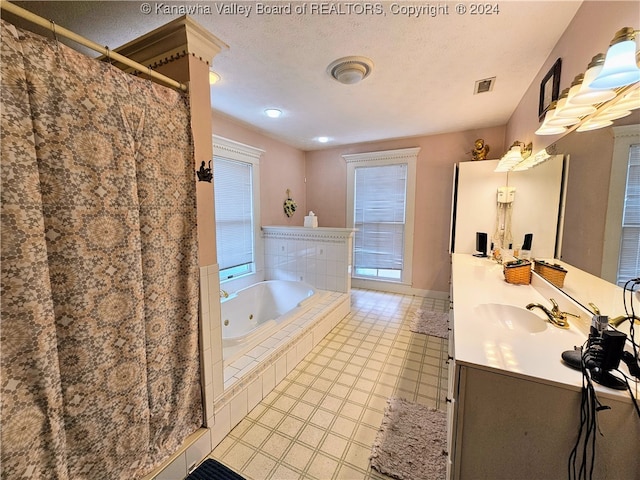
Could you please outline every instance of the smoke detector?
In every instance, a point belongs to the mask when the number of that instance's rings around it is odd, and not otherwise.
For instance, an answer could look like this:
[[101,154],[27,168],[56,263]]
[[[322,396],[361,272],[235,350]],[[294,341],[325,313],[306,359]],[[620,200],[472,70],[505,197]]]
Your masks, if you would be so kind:
[[370,74],[373,68],[373,62],[368,58],[360,56],[348,56],[336,60],[327,67],[327,73],[333,78],[339,82],[345,84],[354,84],[360,82]]

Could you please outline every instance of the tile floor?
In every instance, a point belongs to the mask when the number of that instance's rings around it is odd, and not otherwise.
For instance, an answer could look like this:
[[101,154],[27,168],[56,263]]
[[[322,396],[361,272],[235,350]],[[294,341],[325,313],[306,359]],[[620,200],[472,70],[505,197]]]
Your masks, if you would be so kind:
[[447,300],[354,289],[352,293],[352,310],[262,402],[247,415],[213,451],[211,456],[235,470],[249,480],[328,479],[389,479],[370,468],[369,457],[374,439],[382,420],[387,398],[394,395],[444,411],[447,388],[447,340],[410,332],[409,323],[417,308],[445,312],[449,310]]

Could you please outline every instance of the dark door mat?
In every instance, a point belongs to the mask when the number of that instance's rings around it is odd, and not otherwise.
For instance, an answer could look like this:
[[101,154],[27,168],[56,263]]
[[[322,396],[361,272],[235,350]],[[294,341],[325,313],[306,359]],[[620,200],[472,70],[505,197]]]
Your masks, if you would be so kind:
[[207,459],[194,470],[185,480],[246,480],[246,479],[219,462],[213,459]]

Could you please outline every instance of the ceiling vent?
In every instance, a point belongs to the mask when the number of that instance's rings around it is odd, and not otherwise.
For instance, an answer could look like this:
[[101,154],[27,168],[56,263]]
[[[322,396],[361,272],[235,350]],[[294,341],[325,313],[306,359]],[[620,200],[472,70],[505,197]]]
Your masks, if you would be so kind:
[[358,56],[348,56],[336,60],[327,67],[327,71],[330,76],[339,82],[345,84],[354,84],[360,82],[370,74],[373,68],[373,63],[369,58]]
[[494,86],[496,77],[493,77],[484,79],[475,82],[474,94],[478,94],[492,91]]

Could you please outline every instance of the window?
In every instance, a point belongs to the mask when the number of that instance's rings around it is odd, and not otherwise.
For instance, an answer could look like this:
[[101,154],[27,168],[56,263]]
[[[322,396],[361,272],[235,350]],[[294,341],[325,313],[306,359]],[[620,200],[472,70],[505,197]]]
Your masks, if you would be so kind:
[[214,156],[215,161],[214,176],[214,185],[216,212],[216,232],[218,264],[220,269],[221,279],[225,279],[252,272],[253,260],[253,219],[252,196],[252,164],[230,160]]
[[354,239],[354,270],[356,276],[372,277],[384,279],[401,280],[403,262],[405,227],[407,164],[396,164],[387,166],[356,167],[355,175],[354,225],[357,230]]
[[214,163],[213,167],[215,202],[217,258],[220,271],[220,279],[223,281],[256,272],[259,255],[256,246],[259,242],[259,160],[262,150],[237,143],[214,135]]
[[413,229],[416,161],[419,148],[405,149],[343,156],[347,163],[348,189],[347,195],[348,211],[348,225],[357,228],[354,239],[353,274],[354,278],[410,284],[413,246]]
[[640,275],[640,144],[632,144],[629,149],[628,165],[622,221],[622,229],[617,282],[621,287],[627,281]]

